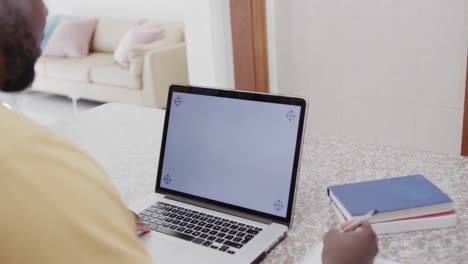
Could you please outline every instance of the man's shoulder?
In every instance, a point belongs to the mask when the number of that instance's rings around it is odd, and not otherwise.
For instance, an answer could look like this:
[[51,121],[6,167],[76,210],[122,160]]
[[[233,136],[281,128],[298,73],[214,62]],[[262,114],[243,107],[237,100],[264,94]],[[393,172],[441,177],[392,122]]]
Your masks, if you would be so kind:
[[[90,184],[97,180],[107,186],[111,186],[110,180],[100,166],[77,146],[67,140],[27,118],[4,109],[0,109],[0,169],[7,170],[14,174],[26,171],[31,172],[27,167],[36,167],[40,168],[39,174],[45,174],[52,170],[56,171],[60,170],[64,173],[69,176],[80,173],[81,177],[71,178],[67,180]],[[24,177],[34,177],[34,175],[25,172]],[[18,170],[18,165],[24,165],[24,169]],[[41,176],[45,178],[49,178],[46,174]]]
[[41,126],[33,121],[27,118],[16,113],[10,111],[0,106],[0,157],[9,152],[17,146],[22,144],[26,144],[30,140],[39,137],[54,137],[52,133],[46,128]]

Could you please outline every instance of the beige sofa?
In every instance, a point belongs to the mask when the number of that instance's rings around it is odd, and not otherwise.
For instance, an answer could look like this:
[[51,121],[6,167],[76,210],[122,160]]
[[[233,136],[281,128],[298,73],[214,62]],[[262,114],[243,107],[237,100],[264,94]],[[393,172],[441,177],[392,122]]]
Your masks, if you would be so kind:
[[137,21],[121,20],[102,18],[98,22],[91,46],[91,53],[88,57],[80,59],[68,59],[43,57],[39,59],[36,65],[36,78],[32,86],[33,90],[67,96],[73,98],[79,98],[103,102],[116,102],[145,105],[165,109],[169,85],[173,83],[188,83],[186,51],[182,26],[176,23],[163,24],[164,30],[164,39],[152,43],[135,47],[130,53],[130,68],[124,68],[115,63],[113,59],[113,54],[122,38],[130,28],[145,21]]

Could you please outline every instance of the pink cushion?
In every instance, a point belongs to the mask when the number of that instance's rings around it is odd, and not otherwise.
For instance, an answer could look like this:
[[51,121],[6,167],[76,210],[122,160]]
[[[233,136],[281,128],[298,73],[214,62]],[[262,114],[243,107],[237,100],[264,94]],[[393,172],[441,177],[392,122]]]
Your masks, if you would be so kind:
[[128,68],[130,64],[129,57],[129,53],[131,49],[140,44],[147,44],[159,40],[163,38],[163,31],[162,27],[156,24],[150,23],[146,23],[136,27],[131,28],[121,40],[118,47],[114,53],[114,58],[117,63],[123,66]]
[[76,58],[82,58],[89,55],[91,40],[97,24],[97,19],[88,19],[75,22],[71,21],[61,22],[52,35],[43,53],[43,56]]

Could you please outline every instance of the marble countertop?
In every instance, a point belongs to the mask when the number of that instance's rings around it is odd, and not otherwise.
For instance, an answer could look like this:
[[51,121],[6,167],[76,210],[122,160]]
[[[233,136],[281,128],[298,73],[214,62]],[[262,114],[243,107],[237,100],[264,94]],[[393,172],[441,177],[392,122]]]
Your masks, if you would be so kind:
[[[388,146],[365,144],[349,140],[306,135],[295,211],[294,226],[285,239],[269,253],[263,263],[301,263],[306,253],[312,250],[330,227],[336,226],[338,222],[329,203],[325,188],[331,185],[415,174],[423,174],[442,189],[455,201],[454,206],[458,213],[458,225],[453,228],[379,236],[380,257],[402,263],[467,263],[468,255],[468,159],[456,156],[423,152]],[[98,161],[107,172],[126,203],[130,204],[143,198],[154,190],[164,115],[164,111],[146,108],[116,104],[108,104],[83,113],[71,120],[55,124],[52,129],[74,142]]]

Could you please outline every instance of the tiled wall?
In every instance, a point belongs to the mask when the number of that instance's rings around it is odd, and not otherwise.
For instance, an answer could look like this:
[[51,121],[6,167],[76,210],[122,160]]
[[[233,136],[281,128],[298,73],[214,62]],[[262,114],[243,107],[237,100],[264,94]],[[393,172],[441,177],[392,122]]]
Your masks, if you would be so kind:
[[310,99],[309,127],[312,133],[357,139],[362,141],[394,145],[437,152],[460,154],[468,37],[468,0],[442,0],[359,0],[355,1],[339,0],[295,0],[290,1],[275,1],[276,19],[275,23],[277,83],[279,92],[303,95]]

